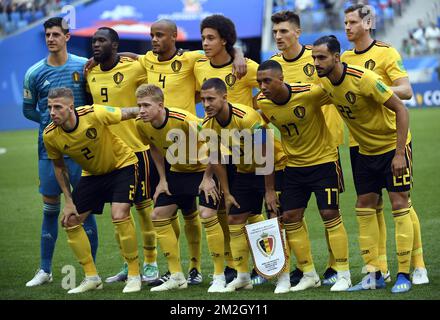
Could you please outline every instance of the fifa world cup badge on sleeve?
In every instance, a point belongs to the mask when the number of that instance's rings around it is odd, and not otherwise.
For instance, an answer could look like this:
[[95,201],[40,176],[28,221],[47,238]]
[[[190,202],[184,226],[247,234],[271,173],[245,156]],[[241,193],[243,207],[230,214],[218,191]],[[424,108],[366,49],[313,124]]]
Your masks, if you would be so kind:
[[282,272],[287,262],[286,255],[285,241],[282,235],[279,223],[277,218],[271,219],[245,226],[246,230],[246,233],[253,259],[256,271],[262,276],[267,279],[275,277]]

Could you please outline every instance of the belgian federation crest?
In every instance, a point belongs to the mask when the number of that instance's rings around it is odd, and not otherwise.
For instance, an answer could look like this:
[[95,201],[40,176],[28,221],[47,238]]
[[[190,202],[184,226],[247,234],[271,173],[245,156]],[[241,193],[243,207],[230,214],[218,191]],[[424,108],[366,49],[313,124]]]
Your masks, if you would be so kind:
[[356,101],[356,96],[353,92],[349,91],[350,92],[347,92],[345,96],[347,100],[350,104],[354,104]]
[[376,62],[373,60],[372,59],[368,60],[365,64],[365,68],[370,70],[374,70],[375,66],[376,66]]
[[274,237],[267,234],[268,233],[263,233],[259,239],[257,240],[258,242],[258,248],[260,249],[261,253],[267,257],[271,257],[274,252],[275,241]]
[[229,74],[225,77],[225,81],[228,86],[231,87],[235,84],[236,80],[236,76],[231,73]]
[[310,77],[313,76],[313,75],[315,71],[315,66],[309,63],[305,66],[304,66],[303,70],[306,75]]
[[72,73],[72,78],[73,82],[78,83],[80,82],[80,73],[76,71]]
[[97,130],[94,128],[89,128],[88,130],[87,128],[86,135],[88,138],[93,140],[94,139],[97,137]]
[[301,106],[297,106],[294,110],[294,113],[297,118],[302,119],[305,117],[305,112],[306,114],[305,108]]
[[288,262],[286,258],[285,239],[282,234],[277,217],[272,219],[271,219],[245,226],[246,234],[248,240],[249,246],[257,273],[266,278],[273,278],[280,274],[285,266]]
[[171,66],[172,70],[176,73],[180,71],[182,67],[182,63],[180,61],[176,60],[171,64]]
[[113,75],[113,79],[116,84],[118,85],[123,81],[124,77],[124,75],[122,73],[118,72],[117,73]]

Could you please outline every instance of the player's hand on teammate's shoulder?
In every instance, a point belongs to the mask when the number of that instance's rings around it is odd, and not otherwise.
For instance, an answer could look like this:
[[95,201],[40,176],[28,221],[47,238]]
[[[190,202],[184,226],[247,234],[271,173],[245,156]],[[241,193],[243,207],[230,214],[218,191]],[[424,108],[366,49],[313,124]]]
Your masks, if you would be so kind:
[[235,49],[235,56],[233,62],[232,68],[232,72],[237,78],[239,80],[245,76],[247,72],[247,63],[242,51],[240,50]]
[[94,67],[98,65],[98,64],[94,59],[93,57],[92,57],[88,59],[88,61],[84,64],[83,71],[84,77],[87,78],[88,72]]

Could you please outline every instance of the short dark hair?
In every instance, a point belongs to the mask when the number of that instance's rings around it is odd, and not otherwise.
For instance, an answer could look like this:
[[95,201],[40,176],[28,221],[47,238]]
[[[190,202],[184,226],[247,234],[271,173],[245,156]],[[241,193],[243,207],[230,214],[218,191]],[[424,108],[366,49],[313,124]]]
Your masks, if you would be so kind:
[[235,26],[233,22],[228,18],[222,15],[215,14],[205,18],[201,23],[200,30],[201,34],[205,28],[210,28],[215,29],[219,33],[220,37],[226,41],[226,49],[229,54],[233,55],[233,47],[237,40],[237,36]]
[[355,4],[357,5],[353,5],[347,8],[344,12],[346,14],[357,11],[361,19],[363,19],[368,16],[374,17],[374,13],[371,9],[373,8],[371,6],[362,4]]
[[287,21],[298,26],[300,28],[301,26],[300,19],[299,15],[298,15],[292,11],[284,10],[286,11],[282,11],[272,14],[271,19],[272,23],[276,24]]
[[331,53],[341,53],[341,47],[340,43],[336,37],[337,36],[331,35],[327,36],[324,36],[315,41],[313,45],[316,46],[326,44],[328,49]]
[[56,27],[60,27],[64,34],[70,33],[69,32],[68,24],[67,22],[64,18],[60,17],[53,17],[45,21],[43,25],[45,30],[49,28]]
[[73,92],[70,88],[64,87],[57,87],[59,88],[54,88],[49,90],[48,97],[48,99],[64,98],[68,98],[69,99],[74,100]]
[[281,64],[274,60],[267,60],[260,64],[257,70],[258,71],[273,70],[278,71],[282,73],[283,72]]
[[225,84],[224,81],[219,78],[210,78],[203,83],[201,87],[201,90],[208,90],[213,88],[218,92],[222,94],[223,94],[227,93],[227,89]]
[[97,31],[102,30],[108,31],[109,35],[110,35],[110,39],[111,43],[119,43],[119,36],[117,32],[113,29],[109,27],[101,27],[97,29]]

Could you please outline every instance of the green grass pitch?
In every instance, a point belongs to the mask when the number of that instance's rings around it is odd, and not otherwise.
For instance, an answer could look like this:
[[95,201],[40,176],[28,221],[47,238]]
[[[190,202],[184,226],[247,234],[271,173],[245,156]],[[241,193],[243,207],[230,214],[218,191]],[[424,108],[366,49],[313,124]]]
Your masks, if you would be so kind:
[[[164,299],[168,300],[181,299],[189,299],[200,300],[204,299],[251,300],[273,299],[288,300],[319,300],[323,299],[346,300],[391,300],[400,299],[435,300],[440,298],[440,251],[438,247],[440,240],[440,194],[439,190],[440,132],[440,109],[410,110],[414,155],[414,177],[415,183],[412,195],[413,203],[421,221],[424,253],[431,283],[429,285],[415,286],[408,294],[394,295],[390,292],[391,284],[384,290],[355,293],[330,293],[328,287],[322,287],[299,293],[290,293],[283,295],[273,295],[274,286],[273,281],[257,287],[253,290],[224,295],[220,294],[207,294],[212,266],[208,253],[205,238],[202,245],[203,251],[202,271],[204,276],[203,284],[183,290],[160,293],[152,293],[146,285],[140,293],[126,295],[122,294],[123,283],[105,285],[103,290],[72,296],[67,294],[60,284],[65,275],[61,271],[64,265],[73,265],[76,269],[76,284],[82,280],[82,270],[68,247],[64,231],[60,228],[53,264],[54,283],[34,288],[26,288],[25,283],[30,280],[39,264],[40,234],[42,215],[41,197],[38,192],[37,157],[37,130],[0,132],[0,149],[6,149],[6,153],[0,153],[0,255],[1,259],[0,272],[0,299],[16,299],[20,300],[45,299],[55,300],[80,299],[140,299],[145,300]],[[358,229],[354,211],[355,196],[347,148],[343,147],[341,151],[346,187],[346,192],[342,195],[340,200],[343,217],[349,238],[350,260],[352,279],[356,284],[361,278],[360,272],[362,263],[358,247],[357,234]],[[112,275],[121,268],[121,260],[114,237],[108,207],[106,212],[97,218],[99,233],[99,248],[97,262],[98,270],[102,278]],[[312,245],[312,251],[318,273],[323,274],[327,257],[324,235],[324,228],[316,208],[313,196],[306,214]],[[388,230],[388,253],[389,263],[394,281],[397,265],[395,253],[394,226],[387,198],[385,202],[386,219]],[[183,233],[183,222],[181,240],[183,268],[187,268],[186,242]],[[159,265],[162,272],[166,271],[165,261],[159,251]],[[141,239],[138,232],[139,249],[141,253]]]

